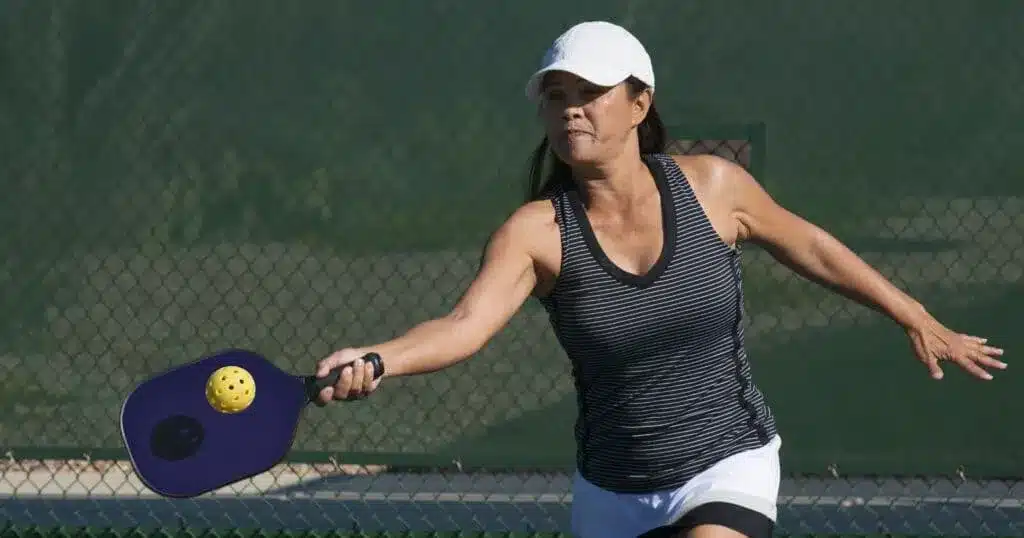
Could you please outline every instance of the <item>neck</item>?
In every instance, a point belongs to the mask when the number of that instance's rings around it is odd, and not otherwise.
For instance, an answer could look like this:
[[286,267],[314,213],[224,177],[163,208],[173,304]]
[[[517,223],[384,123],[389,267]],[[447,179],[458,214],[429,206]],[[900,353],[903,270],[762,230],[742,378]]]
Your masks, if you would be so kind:
[[642,179],[653,179],[637,148],[633,147],[612,159],[589,166],[574,168],[573,173],[577,183],[585,194],[587,205],[602,207],[608,206],[631,205],[650,196],[657,188],[653,181],[646,181]]

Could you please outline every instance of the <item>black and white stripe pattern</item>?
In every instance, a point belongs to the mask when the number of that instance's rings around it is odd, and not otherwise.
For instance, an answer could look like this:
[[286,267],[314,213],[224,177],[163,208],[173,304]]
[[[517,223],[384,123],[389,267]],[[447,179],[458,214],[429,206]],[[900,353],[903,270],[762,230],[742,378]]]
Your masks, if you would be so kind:
[[550,194],[561,232],[562,268],[553,291],[541,300],[548,313],[555,332],[572,363],[578,396],[579,414],[575,429],[578,469],[583,477],[603,489],[619,492],[648,492],[679,487],[697,474],[729,455],[766,444],[776,433],[774,417],[752,380],[743,343],[743,305],[739,253],[723,242],[712,227],[681,170],[669,155],[651,155],[644,158],[656,179],[661,195],[665,238],[660,259],[648,273],[640,277],[621,270],[604,255],[587,220],[578,190],[559,187]]

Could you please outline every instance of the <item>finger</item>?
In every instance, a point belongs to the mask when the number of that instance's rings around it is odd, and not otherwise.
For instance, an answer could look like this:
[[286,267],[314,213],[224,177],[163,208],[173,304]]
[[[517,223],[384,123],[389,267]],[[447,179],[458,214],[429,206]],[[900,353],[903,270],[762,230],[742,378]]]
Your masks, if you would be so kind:
[[350,369],[352,373],[351,395],[356,397],[361,396],[364,390],[364,361],[357,359],[351,363]]
[[315,374],[316,378],[322,378],[326,376],[332,367],[331,362],[332,358],[328,357],[318,362],[318,365]]
[[1002,356],[1004,353],[1004,349],[991,346],[983,346],[980,348],[980,352],[988,356]]
[[925,363],[930,373],[930,375],[933,379],[940,380],[944,377],[944,374],[938,363],[936,359],[933,358],[926,361]]
[[325,377],[334,368],[344,363],[339,353],[336,352],[321,360],[318,364],[316,373],[316,377],[321,378]]
[[1003,369],[1007,369],[1007,364],[978,351],[972,355],[974,362],[992,368]]
[[956,361],[964,370],[978,378],[986,380],[990,380],[994,377],[973,361],[968,358],[966,359],[961,359]]
[[364,383],[363,387],[364,389],[364,393],[369,393],[373,391],[375,382],[374,375],[374,366],[372,362],[366,361],[363,368],[364,372]]
[[350,394],[352,386],[352,367],[347,366],[342,369],[338,380],[335,386],[335,397],[338,399],[346,399]]
[[333,400],[334,391],[333,387],[325,387],[319,392],[317,402],[320,406],[325,405]]
[[988,338],[984,338],[965,334],[960,334],[963,338],[974,343],[983,344],[987,343]]

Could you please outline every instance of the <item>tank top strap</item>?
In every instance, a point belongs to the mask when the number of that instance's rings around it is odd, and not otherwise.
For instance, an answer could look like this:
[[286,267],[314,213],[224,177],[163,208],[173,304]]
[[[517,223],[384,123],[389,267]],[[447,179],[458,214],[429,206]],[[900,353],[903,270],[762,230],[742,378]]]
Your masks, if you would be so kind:
[[711,256],[724,254],[730,257],[738,256],[740,250],[732,248],[724,242],[712,223],[685,173],[671,155],[659,154],[654,157],[661,165],[672,192],[675,220],[674,224],[677,231],[677,250],[681,256]]
[[551,295],[557,295],[558,291],[565,287],[565,281],[577,282],[582,274],[589,272],[590,258],[579,218],[573,210],[572,205],[572,196],[580,196],[575,185],[560,185],[552,190],[548,197],[554,208],[556,224],[559,230],[561,251],[561,260],[558,277]]

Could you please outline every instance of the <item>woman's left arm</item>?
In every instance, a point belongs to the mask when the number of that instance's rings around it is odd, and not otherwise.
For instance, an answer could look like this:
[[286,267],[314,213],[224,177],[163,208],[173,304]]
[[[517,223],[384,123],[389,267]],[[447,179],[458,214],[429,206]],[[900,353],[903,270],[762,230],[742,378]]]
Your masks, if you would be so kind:
[[729,186],[723,191],[730,192],[732,212],[738,226],[737,241],[753,241],[769,251],[773,257],[804,277],[885,314],[902,326],[909,336],[916,355],[927,367],[933,379],[941,379],[944,375],[938,363],[943,360],[954,362],[976,377],[988,380],[993,377],[982,367],[1005,369],[1006,364],[994,358],[1002,355],[1004,350],[987,345],[987,339],[951,331],[929,314],[925,307],[897,287],[828,232],[777,204],[745,169],[723,159],[716,167],[719,182]]

